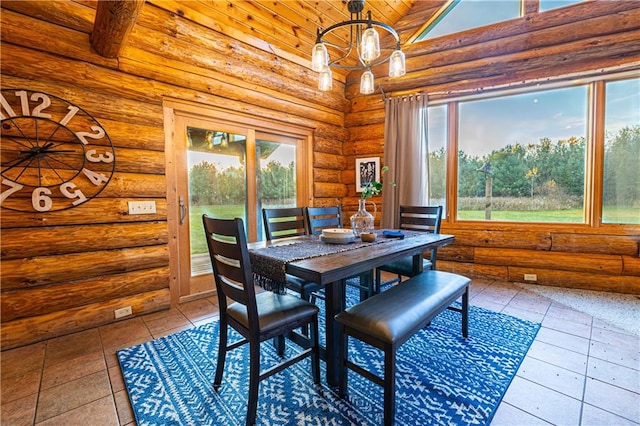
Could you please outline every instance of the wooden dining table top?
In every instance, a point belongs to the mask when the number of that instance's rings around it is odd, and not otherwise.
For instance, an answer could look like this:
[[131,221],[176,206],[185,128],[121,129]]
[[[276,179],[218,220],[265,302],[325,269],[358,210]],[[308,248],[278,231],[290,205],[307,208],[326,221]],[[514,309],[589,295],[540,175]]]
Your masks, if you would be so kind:
[[[425,251],[451,244],[454,240],[454,236],[446,234],[435,234],[426,232],[402,231],[408,236],[402,239],[396,238],[385,238],[379,229],[377,240],[372,243],[365,244],[359,243],[357,247],[350,250],[340,250],[336,253],[324,254],[287,262],[286,269],[287,273],[319,284],[326,285],[332,282],[369,271],[376,267],[403,257],[421,254]],[[249,249],[255,253],[257,249],[273,246],[288,247],[293,254],[298,250],[295,243],[299,241],[318,239],[318,235],[307,235],[268,241],[262,241],[249,244]],[[341,248],[339,244],[335,247]]]

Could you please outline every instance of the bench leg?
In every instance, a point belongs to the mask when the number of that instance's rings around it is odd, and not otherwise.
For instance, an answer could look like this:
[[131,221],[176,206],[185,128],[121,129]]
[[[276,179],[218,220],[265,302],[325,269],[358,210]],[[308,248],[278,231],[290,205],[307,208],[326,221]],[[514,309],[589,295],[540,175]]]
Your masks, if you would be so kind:
[[340,324],[339,326],[340,332],[342,339],[341,345],[339,345],[338,355],[339,359],[338,368],[338,380],[339,382],[338,395],[341,399],[347,396],[347,387],[348,371],[346,363],[348,358],[348,336],[345,332],[344,326]]
[[462,296],[462,308],[461,312],[462,316],[462,334],[465,339],[468,337],[468,318],[469,296],[469,287],[467,286]]
[[396,348],[391,345],[385,345],[385,361],[384,384],[384,426],[393,426],[395,419],[395,380],[396,358]]

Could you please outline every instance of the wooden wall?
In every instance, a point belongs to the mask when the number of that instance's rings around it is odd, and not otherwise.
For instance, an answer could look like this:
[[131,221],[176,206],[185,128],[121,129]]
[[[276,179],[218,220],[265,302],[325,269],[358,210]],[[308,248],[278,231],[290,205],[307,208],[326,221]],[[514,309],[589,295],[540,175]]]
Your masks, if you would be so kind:
[[[111,137],[117,154],[115,177],[96,199],[70,210],[41,214],[27,214],[3,210],[0,215],[2,268],[0,273],[1,349],[6,349],[115,321],[113,310],[130,304],[135,315],[169,308],[169,262],[163,119],[163,98],[196,102],[315,129],[313,151],[314,205],[342,204],[346,217],[356,210],[354,159],[362,156],[383,156],[384,105],[379,94],[360,98],[357,87],[358,73],[345,79],[337,78],[330,93],[316,91],[316,75],[299,60],[291,60],[227,36],[219,24],[198,10],[203,3],[147,0],[118,59],[103,58],[91,48],[90,38],[96,13],[94,0],[50,2],[2,1],[0,19],[2,88],[21,88],[42,91],[73,102],[94,115]],[[494,25],[490,31],[471,31],[462,38],[446,38],[406,47],[409,75],[397,81],[378,80],[391,95],[418,90],[433,92],[491,86],[529,79],[549,77],[558,70],[575,73],[640,63],[639,3],[596,1],[538,15],[534,12],[514,23]],[[598,229],[570,228],[530,230],[489,224],[477,227],[446,223],[443,230],[457,235],[457,244],[441,251],[441,267],[470,274],[516,280],[525,270],[539,275],[539,282],[640,293],[639,230],[635,228]],[[439,3],[419,1],[397,25],[405,39]],[[127,202],[132,200],[155,200],[158,213],[151,215],[129,216]]]
[[[91,49],[90,39],[96,11],[93,1],[23,2],[2,1],[1,22],[2,88],[23,88],[56,95],[85,109],[101,123],[115,145],[116,167],[113,179],[97,198],[70,210],[38,214],[1,211],[2,256],[0,304],[2,350],[115,321],[113,310],[131,305],[134,315],[170,308],[170,284],[163,120],[163,99],[167,97],[201,103],[315,129],[313,152],[315,205],[336,205],[347,190],[340,171],[345,167],[341,146],[348,133],[343,129],[344,113],[349,106],[343,94],[344,84],[328,94],[317,92],[315,75],[308,68],[261,51],[208,28],[212,23],[190,8],[199,4],[189,2],[146,2],[119,58],[107,60]],[[155,200],[158,213],[150,215],[128,215],[128,200]]]
[[[464,91],[468,94],[481,88],[500,87],[527,81],[540,82],[550,81],[562,76],[582,74],[600,75],[607,70],[640,70],[640,3],[629,1],[590,1],[538,14],[536,1],[527,3],[527,14],[520,19],[414,44],[404,50],[407,57],[407,75],[398,79],[388,79],[383,65],[373,70],[387,97],[423,91],[433,99],[445,99],[452,93]],[[477,223],[457,223],[450,217],[443,223],[442,232],[456,235],[456,244],[439,250],[438,268],[478,277],[524,282],[524,274],[537,274],[537,284],[640,294],[640,226],[590,226]],[[351,136],[343,148],[348,167],[343,173],[343,180],[348,183],[349,195],[342,200],[346,204],[356,204],[358,195],[355,191],[353,163],[357,157],[384,157],[384,104],[381,94],[366,96],[359,95],[359,73],[352,73],[347,80],[346,92],[353,105],[344,122]],[[395,25],[404,40],[424,22],[423,14],[440,5],[430,2],[419,2]]]

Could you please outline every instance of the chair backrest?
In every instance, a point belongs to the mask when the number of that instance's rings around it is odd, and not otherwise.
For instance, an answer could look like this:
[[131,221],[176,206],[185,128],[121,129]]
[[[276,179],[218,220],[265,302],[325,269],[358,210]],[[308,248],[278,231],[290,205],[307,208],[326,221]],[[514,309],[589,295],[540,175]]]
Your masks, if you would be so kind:
[[263,208],[262,212],[266,235],[266,240],[273,240],[281,238],[297,236],[303,235],[307,235],[308,231],[307,229],[305,208],[301,207],[293,207],[289,208]]
[[401,205],[399,212],[399,225],[400,229],[403,229],[436,233],[440,233],[440,228],[443,210],[442,206],[407,206]]
[[257,320],[257,313],[254,284],[243,221],[239,218],[231,219],[216,219],[203,214],[203,223],[214,275],[221,312],[226,312],[227,298],[247,306],[249,322],[253,323],[252,319]]
[[[439,234],[443,208],[442,206],[402,206],[401,204],[399,214],[399,225],[400,229],[428,232]],[[432,264],[432,269],[436,268],[437,249],[431,249],[429,259]]]
[[313,235],[317,235],[321,233],[324,228],[342,228],[342,215],[341,206],[337,206],[325,207],[307,207],[306,211],[307,215],[307,222],[309,234]]

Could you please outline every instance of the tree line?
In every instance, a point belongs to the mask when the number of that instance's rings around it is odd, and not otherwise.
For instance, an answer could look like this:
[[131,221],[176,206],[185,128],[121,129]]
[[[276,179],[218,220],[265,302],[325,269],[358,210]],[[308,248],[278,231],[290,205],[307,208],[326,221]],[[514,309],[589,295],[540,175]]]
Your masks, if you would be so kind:
[[[200,206],[229,204],[244,204],[246,199],[246,175],[244,165],[219,169],[214,164],[203,161],[191,167],[189,179],[189,194],[191,204]],[[263,201],[268,200],[280,200],[295,199],[296,189],[296,175],[295,164],[292,160],[287,166],[275,161],[270,161],[258,172],[258,186],[260,197]]]
[[[468,155],[463,151],[458,151],[458,196],[463,197],[485,197],[485,192],[487,174],[481,171],[489,166],[492,180],[492,195],[496,197],[528,197],[545,196],[582,198],[584,194],[586,143],[585,137],[572,137],[554,142],[547,138],[541,139],[539,144],[510,144],[481,157]],[[607,138],[604,156],[604,203],[622,206],[633,206],[640,203],[640,126],[623,127],[617,134]],[[443,148],[430,154],[430,180],[431,199],[445,198],[445,180],[446,150]]]
[[[468,155],[463,151],[458,151],[458,193],[460,197],[484,197],[486,174],[479,171],[489,163],[492,179],[493,197],[573,197],[581,200],[584,195],[586,140],[582,137],[572,137],[554,142],[547,138],[541,139],[540,143],[524,145],[517,143],[505,146],[482,157]],[[637,206],[640,202],[640,125],[625,128],[606,138],[604,160],[604,205]],[[246,197],[245,166],[218,169],[214,164],[204,161],[191,167],[189,184],[191,204],[196,205],[243,204]],[[286,200],[296,196],[295,164],[292,160],[287,166],[273,160],[260,170],[258,181],[260,197],[264,200]],[[430,153],[430,189],[432,199],[445,198],[445,178],[446,152],[444,148]]]

